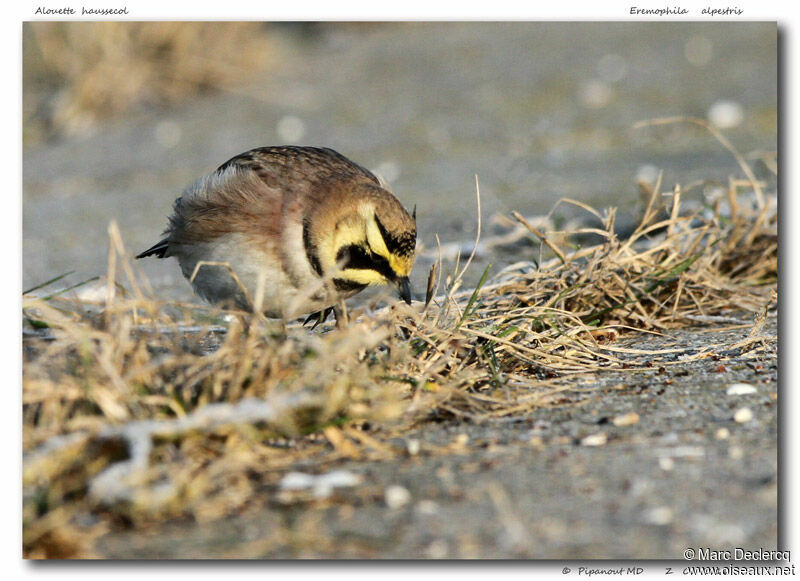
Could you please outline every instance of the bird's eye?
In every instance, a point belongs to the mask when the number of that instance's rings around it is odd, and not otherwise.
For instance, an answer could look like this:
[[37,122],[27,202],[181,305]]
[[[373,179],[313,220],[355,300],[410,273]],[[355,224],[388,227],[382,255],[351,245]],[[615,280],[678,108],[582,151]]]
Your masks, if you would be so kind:
[[350,250],[351,246],[345,246],[340,248],[336,256],[336,262],[339,268],[346,268],[347,264],[350,260]]
[[375,258],[365,247],[359,245],[351,244],[341,247],[337,253],[336,258],[337,263],[341,268],[372,269]]

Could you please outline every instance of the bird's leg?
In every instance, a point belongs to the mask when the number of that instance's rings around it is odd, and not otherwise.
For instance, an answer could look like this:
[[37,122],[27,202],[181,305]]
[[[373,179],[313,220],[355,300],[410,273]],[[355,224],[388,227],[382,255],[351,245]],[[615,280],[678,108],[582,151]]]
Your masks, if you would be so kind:
[[336,318],[336,322],[337,328],[342,329],[346,327],[348,323],[348,318],[346,306],[344,299],[340,299],[339,303],[333,306],[332,308]]

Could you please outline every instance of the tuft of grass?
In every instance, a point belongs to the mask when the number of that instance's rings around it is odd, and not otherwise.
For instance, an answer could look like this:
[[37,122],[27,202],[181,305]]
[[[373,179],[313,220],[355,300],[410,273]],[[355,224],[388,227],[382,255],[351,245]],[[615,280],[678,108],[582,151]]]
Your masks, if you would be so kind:
[[[431,272],[427,304],[355,309],[346,328],[325,324],[312,332],[296,323],[282,325],[245,312],[230,318],[218,310],[158,300],[126,251],[117,229],[111,226],[106,299],[95,303],[55,293],[43,298],[26,293],[22,309],[28,325],[46,325],[48,336],[25,335],[23,374],[23,544],[26,557],[88,557],[95,538],[113,526],[140,526],[175,518],[210,521],[241,512],[259,501],[265,486],[274,486],[291,467],[312,460],[322,467],[345,458],[381,460],[405,453],[391,441],[405,430],[433,419],[484,421],[523,417],[539,408],[574,404],[588,396],[578,388],[580,376],[610,369],[647,369],[661,352],[619,346],[616,340],[708,322],[753,319],[755,330],[777,300],[777,215],[774,194],[762,191],[755,204],[739,203],[734,214],[683,211],[679,195],[665,214],[655,202],[663,197],[657,185],[639,227],[624,241],[613,233],[613,211],[603,216],[600,245],[572,249],[569,232],[537,232],[547,246],[559,244],[552,258],[537,265],[518,263],[489,278],[488,266],[475,289],[458,291],[464,270],[457,267],[439,296],[433,290],[436,270]],[[706,349],[671,349],[660,365],[677,365],[704,358],[721,347],[710,340]],[[758,349],[763,338],[755,335],[735,348]],[[751,195],[737,186],[731,198]]]

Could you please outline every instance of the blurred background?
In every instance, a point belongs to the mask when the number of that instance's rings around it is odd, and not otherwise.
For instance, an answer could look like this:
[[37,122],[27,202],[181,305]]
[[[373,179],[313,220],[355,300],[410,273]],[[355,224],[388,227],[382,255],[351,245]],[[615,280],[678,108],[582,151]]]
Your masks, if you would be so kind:
[[[515,210],[532,217],[550,213],[559,198],[571,197],[599,208],[618,207],[620,229],[634,222],[642,203],[636,181],[652,181],[661,169],[665,191],[678,182],[687,190],[686,198],[701,204],[732,176],[742,177],[731,155],[709,133],[689,124],[633,129],[636,121],[679,115],[704,118],[719,128],[752,163],[759,177],[770,181],[777,143],[778,26],[770,22],[472,23],[38,22],[23,25],[23,289],[73,270],[64,283],[74,283],[106,271],[108,222],[117,220],[129,253],[141,251],[158,240],[173,201],[187,184],[241,151],[264,145],[299,144],[331,147],[382,176],[408,208],[416,204],[422,252],[412,280],[422,294],[428,266],[435,258],[437,233],[449,259],[472,247],[476,226],[475,175],[479,177],[485,237],[503,237],[510,225],[501,217]],[[165,298],[188,299],[192,295],[173,259],[142,264],[154,288]],[[507,262],[538,259],[538,245],[524,240],[522,244],[483,246],[471,280],[478,278],[489,260],[495,272]],[[587,216],[580,209],[562,205],[550,214],[552,228]]]

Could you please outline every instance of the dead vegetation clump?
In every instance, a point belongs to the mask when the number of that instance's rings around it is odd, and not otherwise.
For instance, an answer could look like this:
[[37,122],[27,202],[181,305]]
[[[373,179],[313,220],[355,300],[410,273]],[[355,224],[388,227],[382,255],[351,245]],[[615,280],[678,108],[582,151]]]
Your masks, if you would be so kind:
[[30,558],[90,556],[92,539],[113,527],[141,527],[175,517],[208,521],[278,501],[281,477],[294,465],[312,462],[318,471],[344,458],[383,459],[409,453],[392,442],[412,426],[436,417],[474,421],[523,417],[536,408],[571,404],[587,396],[577,386],[578,377],[607,369],[637,369],[703,359],[721,347],[711,339],[705,349],[636,350],[635,333],[660,333],[686,325],[730,323],[753,326],[752,339],[735,347],[743,351],[760,348],[759,322],[774,305],[777,276],[777,215],[774,195],[752,198],[752,189],[729,191],[730,213],[707,207],[687,214],[682,210],[680,188],[665,197],[656,183],[639,228],[625,241],[614,235],[614,212],[596,213],[604,227],[591,229],[605,241],[582,250],[553,243],[579,233],[532,232],[555,256],[544,264],[519,263],[488,279],[488,268],[476,289],[459,293],[460,278],[468,264],[449,275],[432,268],[427,303],[356,310],[347,328],[314,331],[242,313],[228,321],[222,312],[155,299],[112,226],[105,301],[95,302],[27,294],[22,305],[25,324],[23,379],[24,512],[24,552]]
[[224,88],[242,82],[268,67],[274,57],[276,48],[263,23],[252,22],[35,22],[24,25],[26,140],[30,141],[83,132],[100,120],[112,118],[122,113],[181,102],[189,97],[212,88]]

